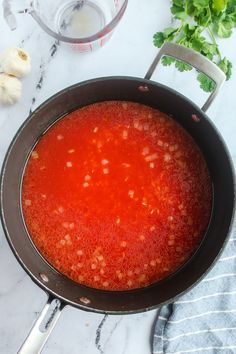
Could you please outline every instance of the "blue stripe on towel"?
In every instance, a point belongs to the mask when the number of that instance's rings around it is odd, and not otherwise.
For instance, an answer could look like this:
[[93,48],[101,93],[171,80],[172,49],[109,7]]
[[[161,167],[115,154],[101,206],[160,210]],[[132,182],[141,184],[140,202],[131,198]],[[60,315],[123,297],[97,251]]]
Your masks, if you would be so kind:
[[236,354],[236,224],[234,226],[231,237],[223,254],[217,263],[211,271],[197,286],[181,297],[175,303],[164,306],[159,310],[155,327],[153,342],[153,354],[216,354],[220,353],[229,354]]

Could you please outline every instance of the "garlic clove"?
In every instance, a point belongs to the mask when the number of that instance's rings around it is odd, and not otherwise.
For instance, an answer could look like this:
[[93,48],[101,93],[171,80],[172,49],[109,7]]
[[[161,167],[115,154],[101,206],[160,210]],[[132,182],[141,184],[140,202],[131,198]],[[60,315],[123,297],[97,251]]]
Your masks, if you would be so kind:
[[22,77],[30,73],[31,69],[31,62],[29,54],[24,50],[21,48],[8,48],[3,51],[0,55],[0,67],[2,72],[18,77]]
[[20,99],[21,95],[22,87],[20,80],[15,77],[9,75],[4,73],[3,73],[1,74],[0,75],[0,102],[4,104],[12,104],[16,102]]

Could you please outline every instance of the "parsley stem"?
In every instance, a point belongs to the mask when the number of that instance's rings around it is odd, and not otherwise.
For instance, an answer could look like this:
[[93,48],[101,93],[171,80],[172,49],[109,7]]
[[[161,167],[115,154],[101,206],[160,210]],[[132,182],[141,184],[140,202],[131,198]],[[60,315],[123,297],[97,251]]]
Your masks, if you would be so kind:
[[181,21],[182,24],[181,25],[177,30],[174,35],[175,37],[175,41],[177,38],[177,37],[181,31],[183,27],[183,21]]
[[217,53],[219,57],[220,62],[222,60],[221,53],[220,53],[218,45],[215,39],[214,33],[213,32],[210,27],[209,25],[207,28],[209,33],[214,45],[216,46]]

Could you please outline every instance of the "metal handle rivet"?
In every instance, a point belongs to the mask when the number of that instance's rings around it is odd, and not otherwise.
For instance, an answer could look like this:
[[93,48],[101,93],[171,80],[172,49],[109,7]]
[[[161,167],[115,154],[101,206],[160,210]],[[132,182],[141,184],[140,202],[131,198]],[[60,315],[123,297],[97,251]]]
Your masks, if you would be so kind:
[[79,301],[80,299],[80,303],[81,301],[83,304],[87,304],[86,305],[90,303],[91,302],[88,298],[84,297],[80,297]]
[[148,92],[149,90],[148,86],[144,86],[142,85],[138,87],[139,91],[144,92]]
[[49,282],[49,278],[47,277],[48,276],[43,273],[40,273],[39,275],[41,279],[45,282]]
[[191,118],[192,118],[193,121],[197,123],[200,122],[200,116],[199,118],[196,114],[192,114]]

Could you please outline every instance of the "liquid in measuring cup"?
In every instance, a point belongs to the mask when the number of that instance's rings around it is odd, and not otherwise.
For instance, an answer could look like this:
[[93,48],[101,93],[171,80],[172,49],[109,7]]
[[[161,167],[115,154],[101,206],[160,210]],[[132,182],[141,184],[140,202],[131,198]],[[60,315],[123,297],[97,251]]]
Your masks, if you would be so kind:
[[113,16],[111,7],[103,0],[82,0],[78,1],[73,1],[68,3],[59,9],[56,15],[56,19],[58,31],[61,35],[73,38],[84,38],[92,36],[100,31],[111,21]]
[[[101,47],[110,39],[115,28],[123,16],[129,0],[49,0],[45,1],[39,0],[28,0],[28,7],[22,8],[21,6],[14,11],[19,14],[29,14],[46,33],[60,42],[70,44],[72,48],[81,53],[93,51]],[[10,15],[14,14],[10,11]]]

